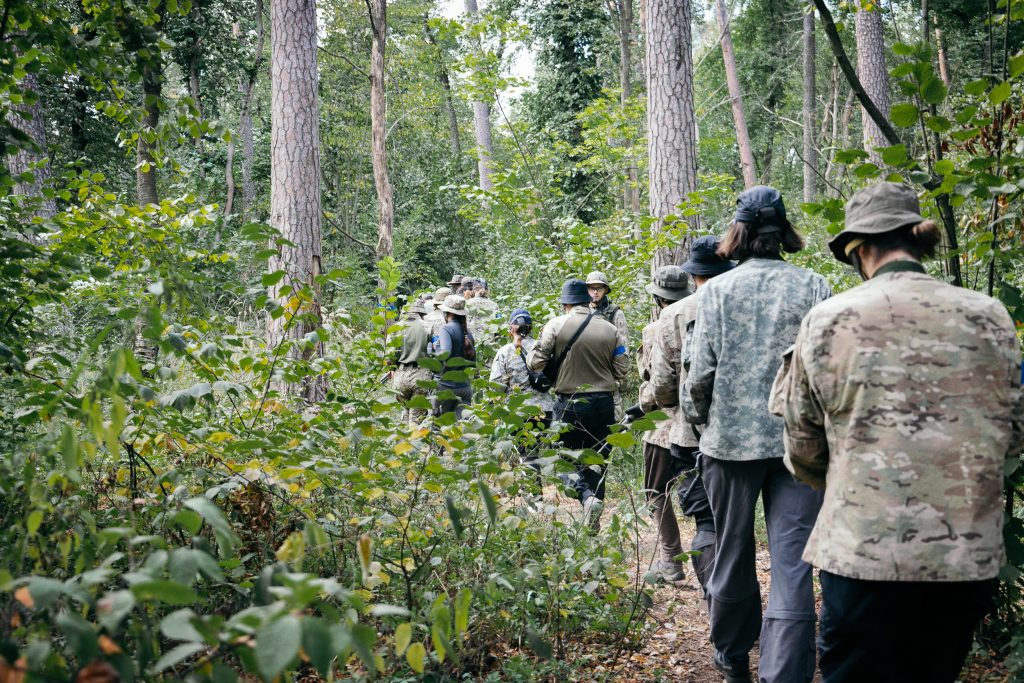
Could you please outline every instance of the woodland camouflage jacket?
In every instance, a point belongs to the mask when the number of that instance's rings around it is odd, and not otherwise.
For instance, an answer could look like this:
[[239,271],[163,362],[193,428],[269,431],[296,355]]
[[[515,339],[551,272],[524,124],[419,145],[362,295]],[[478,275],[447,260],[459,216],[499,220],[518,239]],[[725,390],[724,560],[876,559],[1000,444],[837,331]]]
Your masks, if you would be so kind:
[[693,335],[691,367],[680,395],[681,408],[691,423],[705,425],[699,445],[705,454],[722,460],[743,461],[783,457],[782,420],[768,412],[768,397],[784,351],[793,344],[803,318],[810,309],[830,295],[830,289],[822,276],[779,260],[751,258],[710,281],[697,290],[697,313]]
[[[637,364],[640,377],[642,383],[639,392],[639,405],[644,412],[658,411],[659,407],[654,391],[652,380],[652,360],[654,353],[654,349],[663,333],[666,323],[662,318],[646,325],[642,331],[642,342],[640,351],[637,355]],[[676,420],[678,410],[676,406],[659,408],[667,414],[669,419],[657,422],[654,430],[644,432],[642,440],[666,449],[670,448],[671,443],[670,436],[673,424]]]
[[1020,350],[1013,323],[1002,304],[984,295],[936,281],[914,262],[902,261],[884,266],[873,279],[814,308],[804,320],[795,347],[780,370],[772,395],[772,409],[785,417],[787,464],[798,478],[825,490],[824,502],[802,558],[830,573],[863,580],[914,581],[973,581],[995,577],[1004,561],[1002,484],[1005,455],[1021,448]]

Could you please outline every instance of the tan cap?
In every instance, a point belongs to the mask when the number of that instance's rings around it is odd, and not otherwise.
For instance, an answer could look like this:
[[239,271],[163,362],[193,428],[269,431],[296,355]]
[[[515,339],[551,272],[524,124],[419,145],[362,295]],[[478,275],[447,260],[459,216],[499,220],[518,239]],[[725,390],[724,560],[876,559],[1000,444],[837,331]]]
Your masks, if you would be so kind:
[[587,275],[586,282],[587,286],[598,284],[604,285],[610,291],[612,290],[607,277],[602,271],[592,271]]
[[446,297],[440,307],[441,311],[461,316],[465,316],[467,314],[465,308],[465,299],[461,296],[452,294]]
[[447,287],[441,287],[434,292],[433,299],[433,306],[438,307],[443,303],[445,299],[453,293],[451,288]]

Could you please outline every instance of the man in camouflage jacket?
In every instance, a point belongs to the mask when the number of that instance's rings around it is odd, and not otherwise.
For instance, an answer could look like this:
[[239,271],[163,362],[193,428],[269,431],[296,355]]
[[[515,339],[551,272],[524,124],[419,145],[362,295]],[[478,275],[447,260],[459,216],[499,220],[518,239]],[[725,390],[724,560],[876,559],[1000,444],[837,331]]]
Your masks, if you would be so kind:
[[829,244],[839,260],[856,263],[868,282],[817,306],[807,316],[773,390],[772,405],[785,419],[786,462],[797,478],[825,490],[823,505],[802,557],[822,571],[821,668],[825,681],[953,681],[959,672],[975,625],[985,611],[995,577],[1005,562],[1002,491],[1004,459],[1022,448],[1020,349],[1013,322],[1001,303],[979,293],[945,284],[926,274],[918,259],[931,253],[939,239],[937,227],[921,218],[916,192],[904,185],[881,183],[856,193],[846,206],[846,229]]

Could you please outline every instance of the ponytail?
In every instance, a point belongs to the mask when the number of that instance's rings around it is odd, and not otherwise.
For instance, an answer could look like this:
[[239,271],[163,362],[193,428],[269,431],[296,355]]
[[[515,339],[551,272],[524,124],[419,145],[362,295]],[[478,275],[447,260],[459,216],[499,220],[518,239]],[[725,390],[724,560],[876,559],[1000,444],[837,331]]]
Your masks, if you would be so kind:
[[475,345],[466,325],[466,316],[455,316],[455,318],[462,330],[463,346],[463,357],[470,361],[476,361],[476,355]]

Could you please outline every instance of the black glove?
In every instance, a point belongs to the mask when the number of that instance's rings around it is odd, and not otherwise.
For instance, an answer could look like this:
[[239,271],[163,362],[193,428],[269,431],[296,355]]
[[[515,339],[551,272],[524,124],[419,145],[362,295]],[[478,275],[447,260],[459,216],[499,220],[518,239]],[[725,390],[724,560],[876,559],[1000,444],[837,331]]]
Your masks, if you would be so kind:
[[641,418],[645,415],[645,411],[641,408],[639,404],[635,404],[625,410],[625,422],[630,423]]

